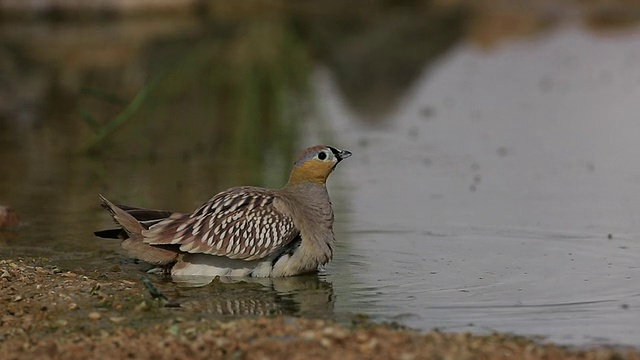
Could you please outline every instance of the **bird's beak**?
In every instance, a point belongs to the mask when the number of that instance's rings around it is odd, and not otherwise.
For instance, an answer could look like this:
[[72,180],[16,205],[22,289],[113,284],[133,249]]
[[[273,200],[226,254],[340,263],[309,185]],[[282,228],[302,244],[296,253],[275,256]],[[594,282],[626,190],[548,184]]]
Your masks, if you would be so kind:
[[352,156],[352,152],[351,152],[347,150],[338,150],[338,152],[336,155],[337,158],[339,162],[340,161],[349,157]]
[[342,150],[329,146],[326,147],[329,148],[337,159],[337,162],[339,162],[344,159],[349,157],[353,154],[350,151],[346,150]]

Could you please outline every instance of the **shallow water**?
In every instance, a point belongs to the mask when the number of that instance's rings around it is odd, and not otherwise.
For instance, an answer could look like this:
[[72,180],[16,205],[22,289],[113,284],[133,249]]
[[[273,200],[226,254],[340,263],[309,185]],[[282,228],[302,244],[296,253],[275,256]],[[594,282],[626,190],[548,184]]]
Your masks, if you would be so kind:
[[[351,272],[348,309],[369,308],[373,314],[423,328],[439,327],[448,330],[495,330],[542,335],[561,343],[619,343],[637,345],[640,317],[633,309],[640,306],[638,220],[640,169],[635,164],[639,152],[640,124],[637,120],[640,68],[637,32],[616,39],[602,39],[574,27],[565,27],[534,41],[506,45],[488,54],[462,43],[418,79],[397,108],[386,115],[385,128],[371,129],[350,119],[349,112],[332,93],[330,78],[320,77],[328,110],[341,142],[360,144],[343,175],[348,199],[347,259],[357,258],[357,264],[344,265]],[[551,90],[541,90],[540,81],[552,78]],[[339,259],[328,271],[342,272]],[[431,108],[434,116],[422,117],[425,106]]]
[[[108,215],[98,205],[98,192],[123,203],[184,211],[194,209],[218,190],[238,184],[282,185],[295,150],[323,141],[352,151],[355,155],[340,165],[328,182],[336,213],[336,257],[319,275],[254,284],[218,284],[187,290],[153,277],[165,293],[181,302],[182,310],[227,317],[282,313],[344,320],[354,313],[366,314],[377,321],[395,321],[421,329],[501,331],[540,336],[558,343],[638,345],[640,331],[640,166],[636,166],[640,147],[640,32],[632,28],[604,35],[570,22],[546,32],[503,43],[487,51],[468,39],[454,40],[443,51],[424,60],[406,84],[391,95],[354,95],[339,74],[350,62],[334,58],[309,60],[308,90],[302,99],[290,94],[298,85],[288,83],[274,92],[287,97],[290,110],[271,113],[266,132],[234,131],[254,121],[252,115],[213,105],[197,90],[158,90],[148,106],[98,146],[103,151],[80,152],[92,135],[78,114],[81,106],[110,113],[114,109],[77,100],[72,89],[14,109],[5,106],[0,123],[0,202],[15,207],[25,224],[16,232],[0,232],[1,257],[45,256],[73,271],[110,270],[116,263],[126,277],[138,278],[146,268],[128,261],[115,242],[94,239],[92,230],[110,225]],[[224,90],[236,83],[232,79],[211,95],[226,105]],[[295,41],[281,48],[293,59],[300,50]],[[272,30],[278,26],[261,23],[257,31]],[[81,78],[97,87],[100,82],[90,76]],[[279,97],[258,100],[259,107]],[[177,50],[169,44],[161,53]],[[239,110],[254,103],[239,103]]]

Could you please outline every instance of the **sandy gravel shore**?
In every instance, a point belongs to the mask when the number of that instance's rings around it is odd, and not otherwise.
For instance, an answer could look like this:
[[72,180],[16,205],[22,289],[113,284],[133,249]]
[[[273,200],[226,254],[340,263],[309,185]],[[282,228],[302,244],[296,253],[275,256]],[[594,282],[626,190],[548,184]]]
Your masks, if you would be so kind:
[[329,321],[288,317],[263,317],[224,322],[208,319],[199,320],[181,317],[166,310],[165,304],[157,300],[153,300],[142,283],[96,274],[85,275],[62,271],[51,265],[37,266],[47,261],[30,260],[24,261],[0,260],[0,359],[79,359],[102,358],[161,359],[302,359],[322,358],[333,359],[626,359],[640,359],[640,353],[636,350],[599,348],[589,349],[571,349],[504,334],[477,336],[466,333],[419,332],[390,325],[365,323],[343,325]]

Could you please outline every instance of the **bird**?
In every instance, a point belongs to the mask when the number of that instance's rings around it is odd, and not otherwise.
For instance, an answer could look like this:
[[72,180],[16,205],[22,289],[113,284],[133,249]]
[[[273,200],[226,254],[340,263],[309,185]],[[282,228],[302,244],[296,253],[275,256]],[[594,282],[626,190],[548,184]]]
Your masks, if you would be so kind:
[[333,258],[335,237],[333,229],[334,215],[326,184],[327,179],[339,162],[351,156],[352,152],[325,145],[316,145],[305,149],[295,160],[287,183],[282,188],[272,189],[250,186],[233,187],[215,195],[192,213],[186,213],[147,209],[114,204],[100,194],[101,205],[108,210],[119,228],[96,231],[95,236],[106,238],[117,238],[122,240],[121,247],[132,257],[159,267],[170,277],[246,277],[267,278],[286,277],[315,272]]

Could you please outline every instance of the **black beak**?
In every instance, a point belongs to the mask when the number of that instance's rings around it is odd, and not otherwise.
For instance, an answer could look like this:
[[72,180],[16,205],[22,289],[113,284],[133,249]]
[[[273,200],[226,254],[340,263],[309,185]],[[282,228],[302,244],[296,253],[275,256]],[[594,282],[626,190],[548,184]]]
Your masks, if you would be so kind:
[[351,156],[352,154],[353,153],[347,150],[342,150],[329,146],[327,146],[333,153],[336,157],[338,160],[338,162]]

